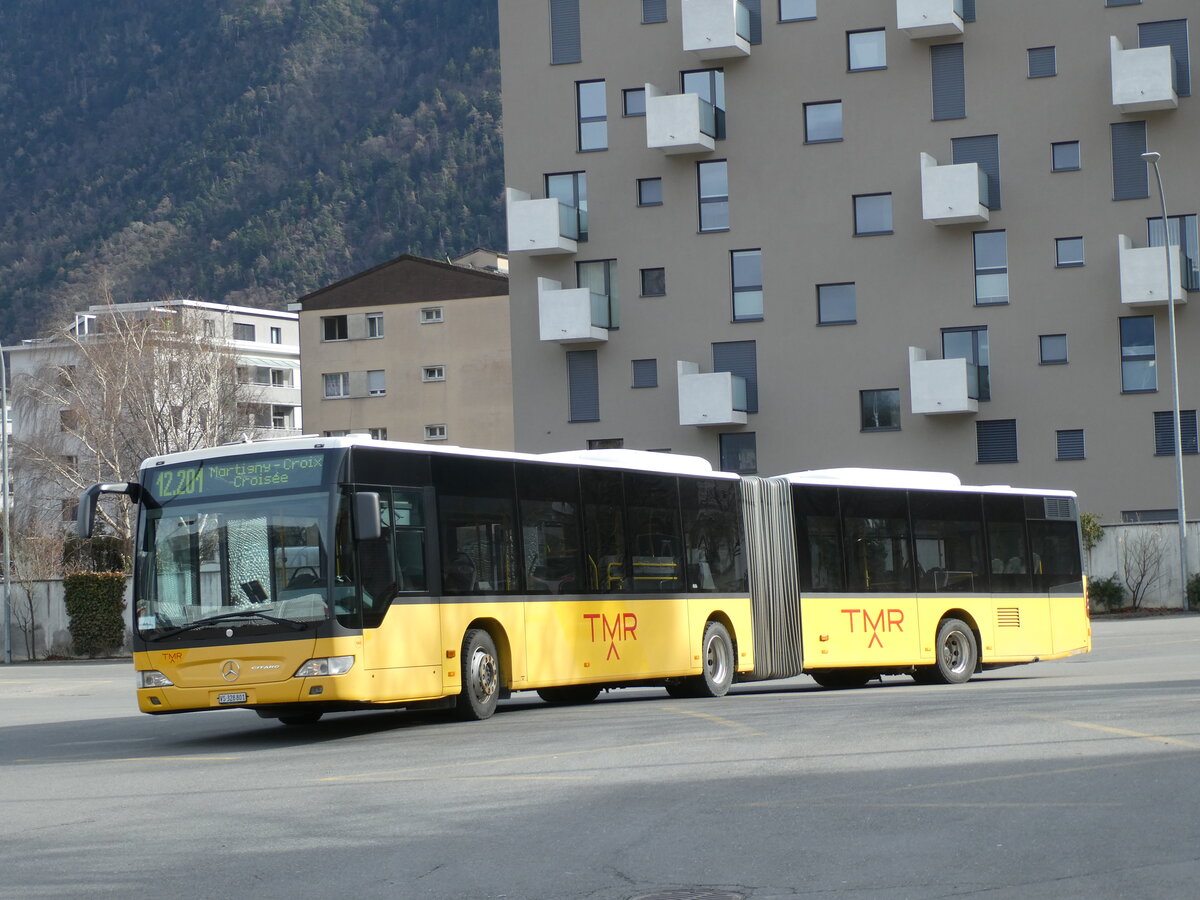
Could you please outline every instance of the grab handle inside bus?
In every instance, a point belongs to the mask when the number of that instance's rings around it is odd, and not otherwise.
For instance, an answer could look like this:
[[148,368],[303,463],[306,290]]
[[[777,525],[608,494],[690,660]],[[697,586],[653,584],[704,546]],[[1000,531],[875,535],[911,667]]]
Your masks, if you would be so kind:
[[91,537],[94,529],[95,515],[98,500],[101,494],[112,493],[128,495],[136,503],[140,501],[143,495],[141,484],[134,482],[121,482],[117,483],[101,483],[92,485],[81,495],[77,513],[76,532],[79,538],[86,539]]
[[359,540],[375,540],[382,537],[380,496],[378,492],[360,492],[355,494],[355,502],[354,509],[356,533]]

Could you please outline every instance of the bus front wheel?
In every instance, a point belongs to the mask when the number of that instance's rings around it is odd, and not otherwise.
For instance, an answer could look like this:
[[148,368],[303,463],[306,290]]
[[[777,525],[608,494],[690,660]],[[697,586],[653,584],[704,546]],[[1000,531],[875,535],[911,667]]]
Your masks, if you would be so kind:
[[959,619],[948,618],[941,623],[938,630],[936,644],[937,660],[936,664],[937,680],[946,684],[955,684],[968,682],[974,672],[978,661],[978,647],[974,634],[968,625]]
[[462,690],[457,700],[456,711],[459,718],[467,721],[488,719],[495,711],[501,688],[501,673],[499,660],[494,641],[488,632],[482,629],[470,629],[465,634],[462,647]]

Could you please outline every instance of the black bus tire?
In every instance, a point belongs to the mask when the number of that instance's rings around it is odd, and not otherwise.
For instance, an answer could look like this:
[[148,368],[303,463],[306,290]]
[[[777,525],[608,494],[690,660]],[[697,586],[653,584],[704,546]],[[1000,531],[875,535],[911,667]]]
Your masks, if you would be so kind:
[[978,662],[978,646],[973,632],[967,624],[957,618],[946,618],[939,626],[935,647],[937,660],[936,667],[938,680],[945,684],[956,684],[968,682],[975,670]]
[[711,621],[706,625],[701,647],[702,674],[693,680],[694,696],[715,698],[724,696],[728,691],[733,681],[735,662],[733,646],[728,632],[724,625],[716,621]]
[[466,721],[484,720],[492,716],[497,706],[502,684],[500,664],[494,641],[485,629],[473,628],[466,632],[462,646],[461,664],[462,688],[456,704],[456,713],[459,718]]

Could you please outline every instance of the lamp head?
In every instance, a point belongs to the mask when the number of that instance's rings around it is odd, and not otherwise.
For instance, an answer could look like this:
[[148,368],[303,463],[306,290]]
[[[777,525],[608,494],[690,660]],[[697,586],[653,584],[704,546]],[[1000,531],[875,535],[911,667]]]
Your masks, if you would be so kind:
[[1141,154],[1141,157],[1150,164],[1155,164],[1161,159],[1161,154],[1154,151],[1149,151]]

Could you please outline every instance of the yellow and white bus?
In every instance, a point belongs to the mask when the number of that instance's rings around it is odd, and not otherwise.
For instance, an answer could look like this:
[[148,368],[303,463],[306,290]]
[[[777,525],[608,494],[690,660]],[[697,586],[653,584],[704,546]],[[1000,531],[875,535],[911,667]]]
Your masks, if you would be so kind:
[[148,459],[137,483],[95,484],[80,502],[79,533],[89,535],[101,494],[125,493],[138,503],[132,621],[139,708],[149,714],[243,707],[290,724],[313,722],[329,710],[453,706],[464,719],[486,719],[510,691],[535,690],[548,702],[589,702],[604,688],[658,684],[675,696],[722,696],[733,682],[810,674],[825,686],[854,686],[883,674],[909,673],[920,680],[962,682],[978,669],[1086,652],[1091,648],[1074,498],[1070,493],[963,487],[952,475],[864,470],[828,471],[760,479],[715,472],[700,458],[632,451],[586,451],[537,455],[409,445],[351,436],[247,443]]

